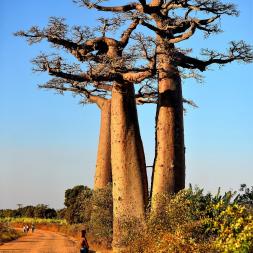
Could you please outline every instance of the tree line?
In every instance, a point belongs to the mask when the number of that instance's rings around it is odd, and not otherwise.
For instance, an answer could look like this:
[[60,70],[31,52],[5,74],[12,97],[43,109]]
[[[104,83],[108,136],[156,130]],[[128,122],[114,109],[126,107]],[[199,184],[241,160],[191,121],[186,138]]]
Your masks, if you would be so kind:
[[9,218],[7,217],[16,218],[24,217],[35,218],[39,218],[52,219],[57,218],[57,212],[55,209],[48,207],[48,205],[43,204],[39,204],[35,206],[29,205],[20,207],[16,209],[1,209],[0,212],[0,218]]
[[[100,12],[109,12],[113,15],[109,18],[102,16],[98,21],[98,26],[94,28],[82,26],[69,27],[63,18],[51,17],[47,26],[43,28],[36,26],[31,27],[28,31],[18,31],[16,35],[26,38],[29,44],[39,43],[44,40],[56,48],[56,53],[52,55],[44,53],[38,56],[32,61],[36,72],[47,72],[52,78],[46,83],[38,86],[44,89],[52,89],[62,93],[69,91],[82,97],[81,103],[95,103],[101,112],[100,132],[94,185],[94,189],[104,188],[107,184],[112,183],[113,208],[113,243],[114,251],[124,251],[122,237],[124,233],[124,221],[130,219],[138,219],[141,225],[145,218],[147,207],[151,198],[151,210],[157,212],[160,207],[156,197],[166,194],[173,194],[185,188],[185,153],[183,115],[183,103],[195,104],[182,97],[182,90],[181,79],[185,77],[199,78],[199,73],[207,70],[210,65],[217,64],[221,66],[234,61],[247,63],[252,62],[253,58],[252,48],[243,41],[231,41],[227,52],[217,52],[211,49],[203,49],[199,56],[192,55],[192,51],[181,46],[182,42],[201,32],[207,37],[221,32],[220,23],[222,16],[238,16],[238,12],[234,4],[223,2],[219,0],[172,0],[168,1],[158,0],[147,1],[141,0],[120,6],[114,6],[102,5],[103,1],[75,0],[74,2],[89,9],[95,9]],[[157,107],[155,121],[155,156],[151,184],[151,193],[149,194],[144,150],[140,132],[136,106],[148,103],[155,103]],[[64,59],[58,52],[62,50],[68,52],[73,58]]]

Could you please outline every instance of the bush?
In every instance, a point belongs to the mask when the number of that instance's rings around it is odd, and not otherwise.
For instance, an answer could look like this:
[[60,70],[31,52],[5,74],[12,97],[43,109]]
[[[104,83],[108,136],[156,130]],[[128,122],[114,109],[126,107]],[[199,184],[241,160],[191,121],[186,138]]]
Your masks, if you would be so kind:
[[92,202],[91,204],[92,195],[93,193],[91,189],[85,186],[78,185],[80,186],[76,186],[71,189],[66,190],[65,195],[65,201],[64,203],[66,207],[62,214],[64,214],[64,218],[71,224],[78,224],[82,223],[86,224],[88,223],[90,219],[91,210]]
[[107,247],[111,247],[112,237],[113,206],[112,201],[112,186],[109,184],[107,187],[94,191],[89,188],[85,186],[76,186],[70,189],[66,190],[65,195],[65,206],[67,207],[58,211],[58,216],[67,220],[69,224],[73,225],[73,227],[78,227],[74,224],[80,224],[81,227],[87,229],[90,241],[96,244],[100,244]]
[[223,203],[221,202],[213,206],[214,209],[218,210],[219,214],[211,218],[207,218],[205,222],[209,225],[210,228],[217,236],[214,242],[215,248],[221,252],[235,252],[242,253],[253,252],[253,215],[247,210],[245,206],[239,205],[235,203],[228,206],[225,210],[219,211]]
[[10,228],[4,224],[0,223],[0,246],[1,244],[2,243],[7,242],[13,240],[14,240],[21,236],[21,233],[16,231],[16,230]]
[[88,228],[92,238],[92,241],[97,244],[104,244],[108,247],[112,246],[111,245],[112,240],[113,222],[113,209],[112,192],[112,188],[111,184],[108,184],[108,186],[102,189],[97,190],[93,192],[92,201],[92,206],[91,219],[90,219]]
[[179,252],[215,252],[208,237],[204,232],[205,229],[204,224],[201,220],[203,213],[204,206],[209,202],[209,196],[204,198],[201,190],[197,189],[195,192],[191,189],[184,190],[175,195],[158,195],[156,200],[158,203],[159,211],[149,213],[147,216],[146,227],[138,237],[129,244],[131,247],[131,252],[143,252],[147,253],[156,252],[172,252],[170,253]]
[[[181,191],[174,195],[161,195],[156,198],[159,206],[158,211],[147,214],[146,227],[142,231],[138,231],[139,235],[129,239],[130,252],[150,253],[157,252],[166,252],[171,253],[180,252],[227,252],[248,253],[253,252],[253,217],[252,206],[249,205],[249,191],[246,191],[247,195],[240,194],[240,198],[234,192],[227,192],[221,196],[220,191],[213,197],[210,193],[204,194],[202,189],[191,189]],[[244,201],[238,201],[239,199]]]

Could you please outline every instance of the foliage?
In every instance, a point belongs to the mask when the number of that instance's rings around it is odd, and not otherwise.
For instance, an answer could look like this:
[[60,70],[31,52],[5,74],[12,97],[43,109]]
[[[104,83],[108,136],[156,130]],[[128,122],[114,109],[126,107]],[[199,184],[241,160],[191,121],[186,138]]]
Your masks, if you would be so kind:
[[157,196],[157,200],[159,207],[159,211],[148,213],[146,221],[146,228],[138,232],[138,236],[129,238],[130,252],[143,252],[147,253],[158,252],[229,252],[248,253],[253,251],[253,208],[247,203],[239,203],[239,199],[247,199],[249,192],[247,191],[243,194],[236,195],[236,192],[227,192],[221,196],[220,191],[214,196],[210,193],[204,194],[203,189],[194,189],[190,188],[173,195],[165,195]]
[[64,205],[65,203],[66,208],[62,213],[64,218],[71,224],[84,223],[88,223],[90,219],[91,210],[91,206],[92,190],[86,186],[83,186],[79,185],[69,189],[67,189],[65,193],[65,200]]
[[57,217],[57,213],[55,209],[50,208],[46,205],[42,204],[39,204],[35,206],[28,205],[30,206],[20,207],[17,209],[6,209],[0,210],[0,218],[11,217],[15,218],[19,217],[23,217],[38,218],[52,219]]
[[89,224],[89,231],[92,236],[92,238],[93,242],[97,243],[102,244],[106,241],[106,246],[110,246],[112,241],[113,219],[113,209],[112,192],[112,188],[111,184],[108,184],[105,188],[101,189],[99,189],[93,192],[92,201],[92,209],[91,218]]
[[[246,185],[242,185],[239,193],[233,192],[228,192],[222,195],[219,190],[215,196],[210,193],[204,193],[203,189],[195,188],[191,187],[174,195],[163,195],[157,196],[157,202],[159,206],[159,212],[148,211],[145,224],[133,219],[127,218],[122,222],[123,226],[122,241],[124,245],[129,247],[129,252],[141,252],[145,253],[162,252],[170,253],[179,252],[193,252],[200,253],[204,252],[208,253],[215,252],[228,252],[248,253],[253,251],[253,206],[251,201],[252,189],[246,187]],[[58,211],[57,214],[62,219],[48,219],[17,217],[4,217],[0,218],[0,227],[3,232],[3,223],[8,237],[10,230],[6,228],[6,224],[36,224],[36,228],[50,229],[71,235],[76,237],[80,236],[80,232],[83,228],[87,228],[89,241],[109,248],[112,242],[113,220],[112,214],[113,210],[112,193],[112,186],[108,185],[106,188],[93,191],[87,187],[82,187],[78,186],[67,190],[65,196],[65,202],[69,206]],[[73,215],[72,220],[74,224],[70,225],[65,219],[71,212]],[[28,214],[31,207],[25,207],[24,209]],[[12,212],[5,210],[5,215]]]
[[88,231],[91,239],[93,243],[100,244],[105,244],[110,247],[112,239],[112,214],[113,210],[112,199],[112,186],[109,184],[107,187],[93,191],[86,186],[76,186],[70,189],[67,189],[65,193],[65,206],[67,207],[58,211],[58,217],[66,219],[68,223],[72,225],[77,224],[82,224]]
[[207,218],[205,221],[209,226],[212,232],[217,235],[217,236],[214,242],[215,247],[221,252],[253,252],[253,216],[252,209],[250,213],[245,206],[240,205],[236,203],[231,204],[227,206],[225,210],[222,210],[223,204],[222,200],[220,202],[213,206],[213,209],[217,211],[218,215],[211,218]]
[[237,195],[235,200],[236,202],[245,204],[250,205],[253,207],[253,186],[250,188],[248,188],[246,184],[241,184],[240,191],[240,192],[242,192]]
[[1,244],[2,243],[7,242],[13,240],[14,240],[21,236],[21,233],[20,233],[15,230],[10,228],[4,224],[0,222],[0,246]]

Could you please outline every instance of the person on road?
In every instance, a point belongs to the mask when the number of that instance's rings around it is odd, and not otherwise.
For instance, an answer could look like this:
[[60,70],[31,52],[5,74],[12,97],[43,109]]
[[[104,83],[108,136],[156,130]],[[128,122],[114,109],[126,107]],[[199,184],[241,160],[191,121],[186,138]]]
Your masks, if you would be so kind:
[[31,227],[32,233],[35,231],[35,225],[33,223]]
[[88,253],[89,251],[89,247],[86,237],[86,230],[82,230],[81,233],[82,238],[81,245],[80,253]]

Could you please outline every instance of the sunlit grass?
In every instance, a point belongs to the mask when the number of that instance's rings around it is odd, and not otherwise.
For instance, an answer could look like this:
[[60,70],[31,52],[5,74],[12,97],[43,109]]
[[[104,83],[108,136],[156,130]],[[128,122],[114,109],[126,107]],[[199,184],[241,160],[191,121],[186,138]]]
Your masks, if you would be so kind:
[[35,218],[23,217],[15,218],[11,217],[8,217],[4,218],[0,218],[0,223],[18,223],[35,224],[52,224],[67,225],[67,221],[64,219],[49,219]]

